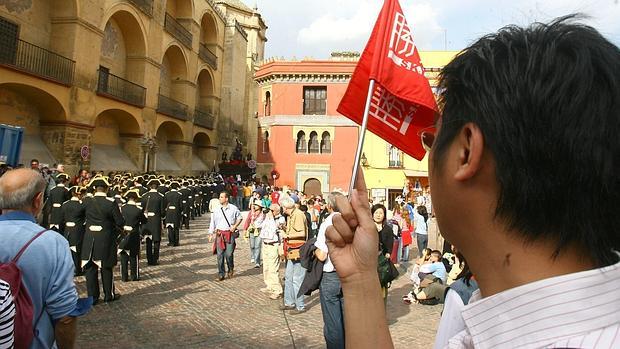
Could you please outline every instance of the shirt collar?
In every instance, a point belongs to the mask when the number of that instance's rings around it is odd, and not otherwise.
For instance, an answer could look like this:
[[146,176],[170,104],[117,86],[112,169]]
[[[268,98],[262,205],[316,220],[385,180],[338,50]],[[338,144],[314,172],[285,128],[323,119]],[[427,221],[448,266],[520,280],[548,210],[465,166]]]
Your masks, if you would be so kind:
[[81,200],[77,197],[71,197],[70,200],[73,201],[79,201]]
[[13,211],[0,215],[0,221],[17,220],[25,220],[30,221],[34,223],[36,223],[34,217],[30,214],[26,212],[22,211]]
[[591,332],[617,323],[617,315],[620,310],[620,298],[616,296],[620,285],[620,262],[606,267],[545,279],[501,292],[492,296],[481,299],[479,290],[475,291],[469,303],[461,313],[476,348],[495,348],[509,345],[515,347],[526,347],[535,343],[537,347],[543,347],[554,343],[561,339]]
[[93,194],[95,195],[93,196],[106,197],[107,197],[107,194],[104,192],[97,192]]

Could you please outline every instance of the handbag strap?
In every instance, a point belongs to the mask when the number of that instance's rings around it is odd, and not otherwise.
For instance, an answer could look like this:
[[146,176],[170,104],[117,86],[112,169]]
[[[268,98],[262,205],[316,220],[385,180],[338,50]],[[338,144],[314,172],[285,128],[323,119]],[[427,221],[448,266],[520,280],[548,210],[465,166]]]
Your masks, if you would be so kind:
[[223,209],[223,207],[220,207],[222,213],[230,229],[231,227],[232,229],[232,227]]
[[24,245],[22,247],[13,259],[12,262],[17,263],[19,259],[23,253],[28,248],[31,243],[39,237],[45,232],[47,231],[47,229],[43,229],[43,230],[39,232],[34,236]]

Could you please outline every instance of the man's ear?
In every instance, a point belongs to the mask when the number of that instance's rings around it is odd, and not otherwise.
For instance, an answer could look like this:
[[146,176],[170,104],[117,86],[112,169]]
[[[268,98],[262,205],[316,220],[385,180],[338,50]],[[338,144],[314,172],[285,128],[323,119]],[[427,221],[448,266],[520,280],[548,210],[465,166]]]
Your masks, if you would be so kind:
[[461,181],[467,180],[475,176],[480,169],[480,165],[484,150],[484,138],[482,132],[478,126],[473,123],[466,123],[461,129],[458,134],[455,142],[458,147],[458,162],[457,169],[454,175],[454,179]]
[[34,214],[37,215],[39,214],[43,206],[43,202],[44,192],[40,192],[36,194],[33,199],[32,204],[34,210]]

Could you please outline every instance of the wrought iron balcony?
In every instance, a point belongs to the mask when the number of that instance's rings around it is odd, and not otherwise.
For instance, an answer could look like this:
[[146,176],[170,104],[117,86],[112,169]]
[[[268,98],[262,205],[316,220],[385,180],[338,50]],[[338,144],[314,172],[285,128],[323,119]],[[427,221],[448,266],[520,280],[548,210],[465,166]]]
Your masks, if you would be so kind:
[[97,88],[97,93],[114,99],[117,99],[126,103],[140,107],[144,107],[145,103],[145,94],[146,88],[131,82],[115,75],[109,73],[108,71],[99,69],[98,74],[99,76]]
[[[0,64],[9,66],[28,73],[66,85],[72,85],[75,68],[75,61],[35,45],[19,39],[6,38],[0,41]],[[4,31],[0,31],[0,36],[5,35]]]
[[196,108],[194,114],[194,124],[213,130],[215,125],[215,116],[211,113],[207,111]]
[[401,168],[403,167],[403,163],[402,160],[394,161],[396,160],[389,160],[389,167],[392,168]]
[[215,70],[217,69],[217,56],[205,45],[201,43],[199,47],[199,56],[201,59]]
[[166,12],[165,19],[165,29],[174,37],[180,42],[187,47],[191,49],[192,47],[192,34],[181,24],[173,17]]
[[160,94],[158,99],[158,103],[157,112],[163,114],[185,121],[189,120],[188,119],[188,110],[187,105],[165,96]]
[[150,17],[152,17],[153,13],[153,0],[128,0],[132,3],[137,7],[144,13]]

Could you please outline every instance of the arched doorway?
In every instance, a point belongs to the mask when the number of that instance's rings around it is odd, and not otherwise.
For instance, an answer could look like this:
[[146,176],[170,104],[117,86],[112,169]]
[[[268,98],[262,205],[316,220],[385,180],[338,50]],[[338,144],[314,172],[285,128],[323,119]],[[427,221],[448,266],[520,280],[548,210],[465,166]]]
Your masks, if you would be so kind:
[[146,48],[143,32],[135,16],[126,11],[117,11],[108,20],[104,28],[104,37],[102,41],[99,73],[97,91],[102,94],[112,96],[134,105],[143,106],[145,101],[144,81],[146,62],[145,58]]
[[99,171],[112,171],[123,170],[134,172],[141,169],[140,163],[141,155],[140,143],[141,135],[139,123],[133,116],[125,111],[116,109],[101,112],[96,119],[94,128],[91,134],[91,169]]
[[200,132],[195,135],[193,140],[192,155],[192,171],[209,171],[209,165],[208,160],[211,143],[209,136],[206,133]]
[[200,42],[199,53],[199,57],[213,69],[218,69],[217,64],[218,59],[217,54],[217,49],[218,35],[216,22],[211,12],[206,12],[203,16],[201,22]]
[[304,194],[309,195],[322,195],[321,184],[321,183],[318,179],[314,178],[310,178],[304,182],[304,186],[303,190]]
[[219,102],[214,93],[214,86],[212,74],[208,69],[203,69],[198,76],[196,94],[196,108],[194,122],[198,125],[205,127],[209,129],[214,129],[215,122],[215,118],[219,109]]
[[182,130],[180,126],[174,122],[169,121],[165,121],[158,128],[156,135],[157,144],[158,148],[155,161],[150,168],[159,171],[180,171],[181,169],[180,162],[181,164],[185,154],[179,153],[179,147],[174,145],[179,145],[184,139]]
[[[66,120],[65,110],[59,101],[55,97],[44,91],[34,87],[22,84],[9,83],[0,85],[0,123],[24,128],[24,135],[19,163],[27,163],[32,159],[38,159],[41,164],[46,164],[50,166],[63,158],[64,144],[64,135],[65,131],[62,125]],[[48,125],[43,126],[46,122]]]
[[184,120],[186,120],[188,111],[186,102],[187,98],[186,92],[187,84],[187,62],[182,50],[179,46],[173,45],[167,49],[163,59],[160,74],[160,83],[158,107],[157,111],[170,116]]

